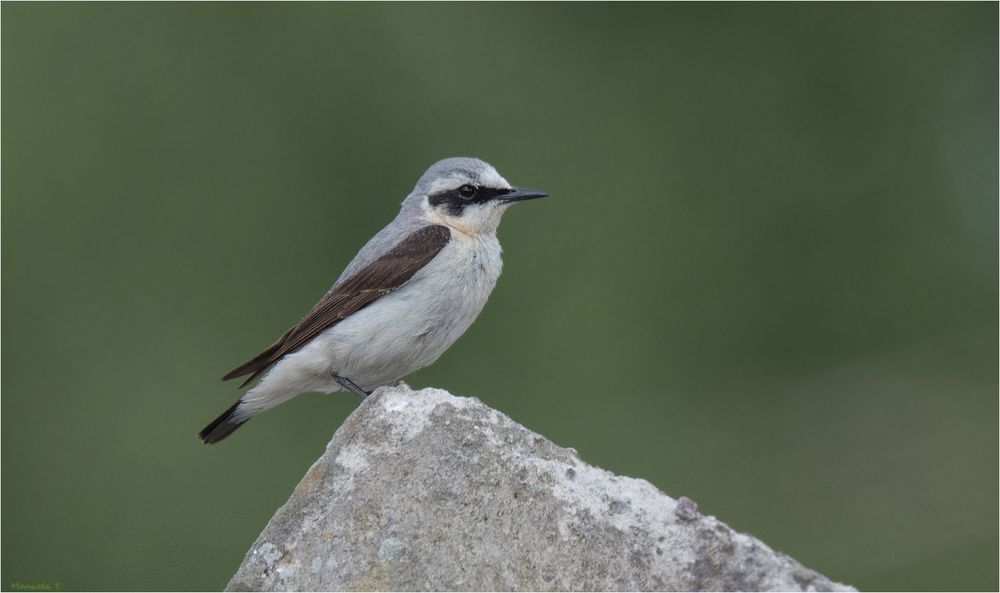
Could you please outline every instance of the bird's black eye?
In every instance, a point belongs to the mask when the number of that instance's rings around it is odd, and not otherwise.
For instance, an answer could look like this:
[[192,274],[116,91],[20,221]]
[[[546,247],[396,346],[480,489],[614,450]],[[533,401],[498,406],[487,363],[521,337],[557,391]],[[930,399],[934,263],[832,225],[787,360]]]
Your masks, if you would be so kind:
[[468,199],[474,197],[478,190],[475,186],[468,184],[461,186],[458,190],[459,194],[464,198]]

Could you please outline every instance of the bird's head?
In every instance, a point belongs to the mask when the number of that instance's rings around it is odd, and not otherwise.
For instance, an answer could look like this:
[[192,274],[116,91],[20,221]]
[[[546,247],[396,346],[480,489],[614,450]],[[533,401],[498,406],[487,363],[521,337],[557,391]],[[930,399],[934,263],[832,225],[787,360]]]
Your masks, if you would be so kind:
[[479,159],[458,157],[445,159],[437,162],[426,171],[407,200],[416,202],[424,219],[435,224],[441,224],[470,235],[495,232],[504,211],[513,203],[548,196],[544,191],[511,186],[491,165]]

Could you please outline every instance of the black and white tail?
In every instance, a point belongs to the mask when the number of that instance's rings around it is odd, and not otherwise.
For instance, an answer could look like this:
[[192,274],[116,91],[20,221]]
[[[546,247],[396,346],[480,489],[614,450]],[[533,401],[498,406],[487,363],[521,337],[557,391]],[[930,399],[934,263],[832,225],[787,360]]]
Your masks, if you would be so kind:
[[205,444],[212,444],[220,441],[227,437],[248,420],[250,418],[245,418],[237,420],[234,417],[236,410],[243,399],[240,399],[203,429],[198,436]]

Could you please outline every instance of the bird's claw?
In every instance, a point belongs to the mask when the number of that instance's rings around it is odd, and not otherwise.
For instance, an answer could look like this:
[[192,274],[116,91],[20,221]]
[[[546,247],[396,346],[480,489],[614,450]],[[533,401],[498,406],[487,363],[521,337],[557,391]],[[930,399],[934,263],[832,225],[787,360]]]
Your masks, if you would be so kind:
[[343,388],[353,393],[363,400],[372,393],[363,389],[351,380],[349,378],[341,376],[334,372],[335,373],[331,373],[332,378]]

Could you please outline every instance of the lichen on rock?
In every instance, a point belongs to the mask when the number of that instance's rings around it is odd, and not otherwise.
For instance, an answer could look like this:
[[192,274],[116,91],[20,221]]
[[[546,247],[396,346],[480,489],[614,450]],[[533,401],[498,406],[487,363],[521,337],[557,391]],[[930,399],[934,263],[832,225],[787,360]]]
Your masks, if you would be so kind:
[[691,500],[675,501],[644,480],[619,476],[581,461],[575,451],[560,447],[473,398],[457,397],[437,388],[413,391],[405,386],[379,388],[342,424],[322,455],[260,534],[226,590],[776,590],[799,591],[852,590],[810,570],[746,534],[737,533],[713,517],[700,514]]

